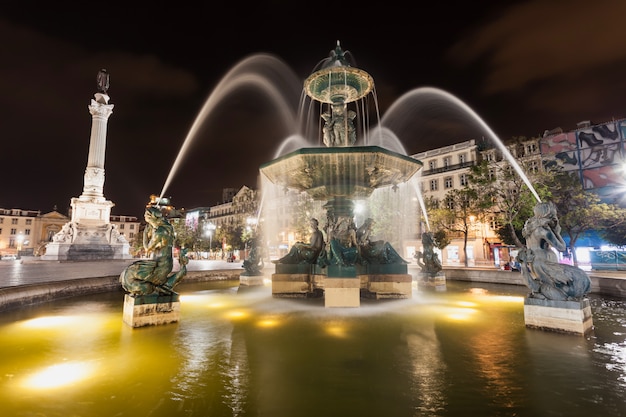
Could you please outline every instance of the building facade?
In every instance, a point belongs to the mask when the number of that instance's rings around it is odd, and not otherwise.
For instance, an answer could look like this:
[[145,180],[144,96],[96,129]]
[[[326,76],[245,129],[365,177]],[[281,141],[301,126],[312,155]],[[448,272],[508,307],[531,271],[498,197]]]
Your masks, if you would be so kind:
[[[0,208],[0,256],[5,259],[26,256],[38,256],[44,254],[46,246],[71,218],[54,210],[42,215],[40,211],[19,209],[6,209]],[[130,241],[134,238],[139,228],[140,223],[136,216],[121,216],[111,215],[111,224],[115,225],[118,231]]]

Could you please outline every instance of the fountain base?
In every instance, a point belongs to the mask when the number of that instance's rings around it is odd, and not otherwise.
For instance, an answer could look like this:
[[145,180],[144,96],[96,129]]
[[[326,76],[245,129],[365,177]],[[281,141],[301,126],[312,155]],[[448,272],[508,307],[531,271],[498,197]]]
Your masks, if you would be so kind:
[[126,293],[124,301],[123,316],[124,323],[134,328],[154,325],[158,325],[178,322],[180,317],[180,303],[178,294],[166,295],[160,295],[159,294],[134,296]]
[[321,271],[318,266],[305,264],[298,264],[294,265],[276,265],[279,272],[272,275],[272,296],[279,298],[312,298],[325,297],[325,307],[360,307],[360,298],[377,299],[406,299],[412,297],[412,275],[405,273],[394,273],[389,269],[398,269],[406,271],[406,265],[368,265],[367,267],[328,265],[327,274]]
[[524,316],[526,327],[562,333],[567,333],[584,335],[590,331],[593,327],[592,313],[589,299],[584,299],[580,301],[567,301],[549,300],[526,297],[524,303]]

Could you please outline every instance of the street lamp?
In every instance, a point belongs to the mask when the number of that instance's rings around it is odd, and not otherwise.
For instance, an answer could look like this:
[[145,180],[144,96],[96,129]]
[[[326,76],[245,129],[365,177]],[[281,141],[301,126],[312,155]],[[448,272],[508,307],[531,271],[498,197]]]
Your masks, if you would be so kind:
[[205,234],[208,234],[210,243],[209,246],[209,254],[211,254],[212,250],[212,238],[215,228],[216,230],[216,225],[212,223],[208,223],[204,225],[205,230]]

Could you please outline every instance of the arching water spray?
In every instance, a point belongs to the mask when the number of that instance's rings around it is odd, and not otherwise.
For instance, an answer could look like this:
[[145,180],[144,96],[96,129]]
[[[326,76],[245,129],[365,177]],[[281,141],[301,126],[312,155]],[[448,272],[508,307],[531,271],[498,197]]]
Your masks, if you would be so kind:
[[406,110],[410,101],[422,95],[439,97],[455,105],[469,115],[483,128],[498,147],[509,164],[514,168],[516,172],[524,182],[538,203],[542,201],[530,181],[518,163],[509,150],[500,139],[484,121],[466,104],[455,96],[443,90],[432,87],[421,87],[408,92],[398,99],[393,104],[386,112],[382,119],[381,123],[384,127],[389,125],[386,122],[393,116],[394,112],[398,112]]
[[[270,55],[262,54],[257,54],[243,60],[229,71],[222,79],[207,99],[189,131],[171,169],[165,182],[159,197],[162,198],[177,172],[200,128],[220,102],[229,95],[245,87],[252,87],[256,88],[270,98],[272,103],[276,108],[281,120],[288,131],[294,133],[298,132],[298,124],[293,107],[286,99],[288,94],[293,92],[297,98],[301,90],[300,82],[287,65],[279,59]],[[291,91],[287,91],[290,87]]]

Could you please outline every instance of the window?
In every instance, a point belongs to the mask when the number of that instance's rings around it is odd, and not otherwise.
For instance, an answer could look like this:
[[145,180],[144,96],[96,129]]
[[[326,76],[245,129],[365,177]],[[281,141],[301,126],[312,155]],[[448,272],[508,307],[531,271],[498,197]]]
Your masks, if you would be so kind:
[[429,169],[432,170],[436,169],[437,165],[436,160],[430,160],[429,163]]
[[14,225],[18,224],[18,219],[16,218],[12,218],[11,220],[11,224]]
[[134,230],[135,226],[135,224],[130,224],[130,230]]
[[1,225],[4,221],[4,218],[0,218],[0,223]]
[[538,161],[530,161],[528,165],[528,168],[529,172],[536,173],[540,170],[539,169]]
[[10,234],[13,235],[15,235],[17,233],[17,229],[13,228],[11,228]]
[[466,154],[462,153],[464,154],[460,154],[458,155],[459,163],[460,164],[464,164],[466,161]]
[[467,174],[461,174],[459,177],[461,187],[462,186],[467,186],[468,184],[468,178]]
[[[130,232],[129,235],[129,237],[131,240],[134,239],[135,235],[133,232]],[[132,224],[131,226],[133,226]]]
[[25,224],[27,225],[31,225],[32,223],[32,219],[26,219]]
[[446,177],[444,180],[444,188],[447,189],[453,188],[453,178],[451,177]]
[[24,234],[26,235],[30,235],[31,229],[25,229]]
[[537,151],[537,147],[536,143],[526,144],[526,154],[529,155],[535,154]]
[[123,223],[119,225],[119,229],[122,230],[125,228],[125,223],[124,225]]
[[438,189],[438,180],[434,179],[430,181],[430,191],[437,191]]
[[445,157],[444,156],[443,161],[444,168],[449,168],[449,167],[451,164],[451,158],[449,157]]

